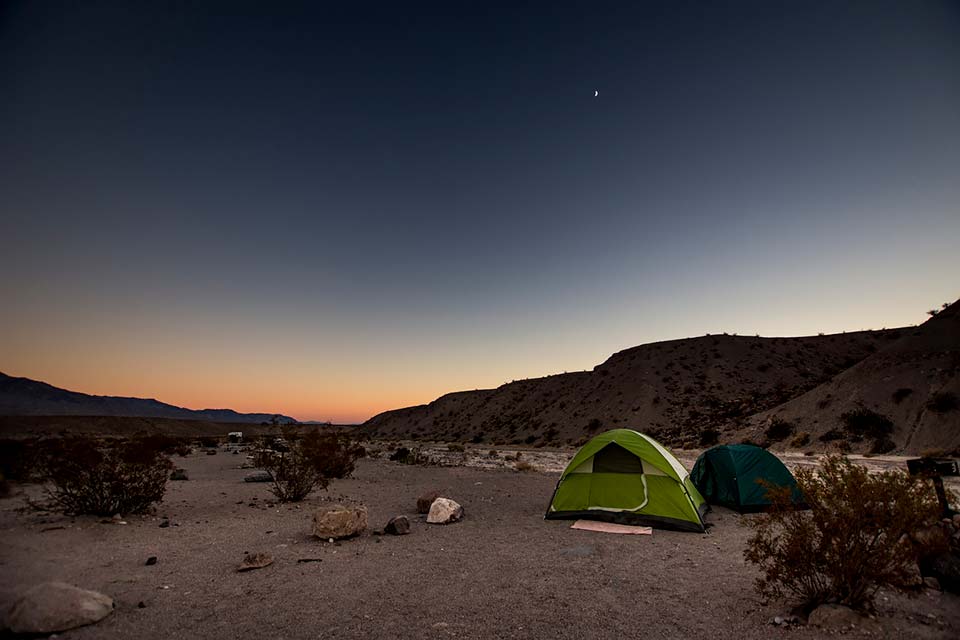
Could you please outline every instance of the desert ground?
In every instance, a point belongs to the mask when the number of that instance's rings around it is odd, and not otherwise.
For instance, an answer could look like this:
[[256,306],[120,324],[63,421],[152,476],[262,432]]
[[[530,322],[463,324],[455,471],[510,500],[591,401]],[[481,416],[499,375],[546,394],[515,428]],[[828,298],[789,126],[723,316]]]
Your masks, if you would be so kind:
[[[45,580],[61,580],[114,597],[116,610],[100,623],[61,634],[70,638],[298,638],[423,637],[502,638],[707,637],[722,638],[821,637],[837,632],[806,626],[770,624],[775,615],[789,615],[790,603],[762,601],[751,588],[758,572],[742,555],[749,532],[738,514],[718,507],[707,517],[712,526],[706,535],[657,530],[650,536],[627,536],[572,530],[569,522],[544,520],[542,516],[561,469],[572,452],[532,450],[522,456],[541,470],[518,473],[511,464],[480,449],[462,455],[437,444],[433,452],[455,466],[408,466],[382,459],[362,459],[353,475],[295,505],[275,504],[265,484],[244,483],[243,455],[192,455],[174,460],[188,472],[190,481],[168,483],[167,495],[154,514],[125,517],[125,525],[104,523],[101,518],[60,516],[23,509],[25,496],[39,496],[37,485],[20,486],[13,497],[0,501],[1,568],[0,606],[6,607],[21,589]],[[960,596],[926,590],[912,596],[881,592],[875,618],[847,634],[895,638],[956,638],[960,632]],[[393,515],[406,514],[412,521],[410,536],[365,535],[333,544],[310,537],[310,519],[315,509],[338,502],[366,505],[373,528],[380,528]],[[452,525],[429,525],[414,512],[417,495],[435,489],[465,506],[466,519]],[[241,574],[235,571],[246,551],[273,553],[273,565]],[[867,460],[879,467],[899,464],[896,459]],[[686,451],[679,456],[688,469],[694,461]],[[144,565],[150,555],[158,557],[155,566]],[[788,462],[814,463],[810,458]]]

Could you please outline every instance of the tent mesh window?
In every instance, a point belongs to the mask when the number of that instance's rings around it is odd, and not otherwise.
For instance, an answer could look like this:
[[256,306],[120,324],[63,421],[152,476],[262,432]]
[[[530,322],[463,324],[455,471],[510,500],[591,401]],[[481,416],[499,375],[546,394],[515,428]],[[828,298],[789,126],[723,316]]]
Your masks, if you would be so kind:
[[610,443],[594,455],[593,468],[593,473],[610,473],[633,474],[644,473],[641,459],[621,446],[615,443]]

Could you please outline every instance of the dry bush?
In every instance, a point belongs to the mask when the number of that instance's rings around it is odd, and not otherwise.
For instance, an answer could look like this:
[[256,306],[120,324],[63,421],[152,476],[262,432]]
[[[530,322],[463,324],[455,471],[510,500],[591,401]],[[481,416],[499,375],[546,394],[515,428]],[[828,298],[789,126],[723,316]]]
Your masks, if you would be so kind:
[[917,556],[908,540],[910,534],[938,521],[939,505],[928,482],[895,470],[874,475],[840,455],[825,458],[819,471],[802,467],[795,472],[797,484],[811,510],[797,512],[793,507],[789,490],[774,488],[768,493],[774,505],[773,510],[750,521],[754,533],[748,541],[745,558],[760,567],[764,573],[755,586],[762,597],[795,597],[808,611],[823,603],[837,603],[860,609],[870,608],[877,590],[882,587],[905,589],[913,586],[917,570]]
[[773,416],[769,422],[765,434],[768,440],[775,442],[779,442],[787,438],[792,435],[794,428],[792,424],[784,420],[778,416]]
[[321,432],[316,428],[298,438],[291,437],[285,447],[286,451],[260,450],[254,461],[255,466],[267,472],[272,480],[271,492],[282,502],[294,502],[302,500],[316,487],[326,489],[332,479],[343,478],[351,474],[355,467],[356,460],[364,455],[365,450],[347,435],[333,432]]
[[699,445],[703,447],[708,447],[718,444],[720,434],[717,430],[710,428],[700,430],[699,437]]
[[810,441],[810,434],[807,432],[801,432],[794,437],[791,441],[790,446],[794,448],[800,448],[806,446]]
[[36,473],[36,455],[38,438],[24,440],[6,439],[0,439],[0,475],[7,480],[20,481],[29,481],[33,479]]
[[844,413],[840,417],[847,432],[851,434],[879,439],[889,435],[893,430],[894,425],[889,418],[863,406],[859,406],[855,409]]
[[457,452],[461,453],[465,452],[465,446],[461,444],[456,443],[452,443],[447,445],[447,450],[450,452]]
[[960,406],[960,400],[957,395],[951,392],[939,392],[932,395],[926,405],[928,409],[937,413],[945,413],[957,410]]
[[66,514],[90,514],[104,516],[145,512],[153,503],[162,501],[168,475],[172,465],[166,452],[157,447],[157,443],[149,438],[141,437],[103,441],[88,437],[71,437],[41,441],[36,457],[37,475],[46,483],[45,492],[53,508]]
[[516,471],[525,472],[536,472],[540,469],[535,465],[529,462],[522,460],[520,460],[515,463],[514,467]]

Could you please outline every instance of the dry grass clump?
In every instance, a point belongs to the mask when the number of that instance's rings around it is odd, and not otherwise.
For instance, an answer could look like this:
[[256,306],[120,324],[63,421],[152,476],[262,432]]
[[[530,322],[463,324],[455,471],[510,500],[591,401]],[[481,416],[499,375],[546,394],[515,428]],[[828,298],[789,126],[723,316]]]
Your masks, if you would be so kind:
[[791,503],[789,490],[771,489],[774,510],[749,522],[754,532],[748,541],[745,558],[760,567],[764,573],[755,586],[763,597],[789,596],[797,599],[808,611],[823,603],[838,603],[860,609],[870,609],[877,590],[883,587],[906,589],[914,587],[918,570],[916,553],[908,541],[911,534],[938,521],[939,507],[933,492],[924,480],[896,471],[875,474],[841,456],[828,456],[819,471],[803,468],[796,471],[797,484],[811,510],[796,511]]
[[538,472],[539,468],[535,465],[527,461],[523,460],[520,460],[515,463],[514,467],[516,471],[523,472]]

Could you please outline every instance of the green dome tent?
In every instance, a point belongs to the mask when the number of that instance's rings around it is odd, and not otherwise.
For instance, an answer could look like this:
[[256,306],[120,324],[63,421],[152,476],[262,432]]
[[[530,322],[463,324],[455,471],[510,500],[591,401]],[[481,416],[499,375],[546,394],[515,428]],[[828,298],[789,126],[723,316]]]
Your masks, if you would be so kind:
[[709,503],[724,506],[742,512],[762,511],[770,507],[771,503],[767,497],[767,488],[761,481],[772,485],[792,488],[792,501],[799,507],[803,506],[802,497],[792,474],[778,458],[763,448],[752,445],[739,444],[735,445],[720,445],[710,448],[699,456],[691,473],[691,479],[699,491]]
[[581,448],[561,475],[546,514],[545,519],[594,519],[626,524],[651,525],[657,527],[701,532],[705,530],[703,516],[709,507],[691,481],[688,472],[666,448],[649,436],[629,429],[616,429],[598,435]]

